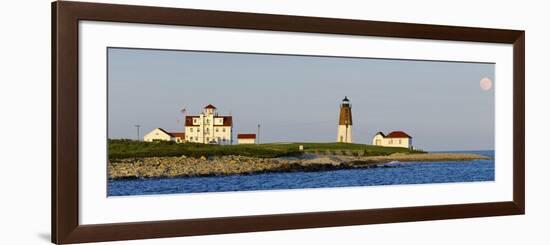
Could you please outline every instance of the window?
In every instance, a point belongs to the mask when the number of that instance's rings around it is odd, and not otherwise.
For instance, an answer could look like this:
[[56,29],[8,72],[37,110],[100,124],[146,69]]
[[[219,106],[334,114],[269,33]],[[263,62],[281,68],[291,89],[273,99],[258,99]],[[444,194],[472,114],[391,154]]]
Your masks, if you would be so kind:
[[193,132],[193,128],[190,128],[190,132]]
[[198,137],[195,137],[196,142],[198,139]]
[[222,132],[226,132],[226,129],[224,128],[223,127]]
[[197,132],[200,133],[200,129],[197,129]]
[[215,131],[218,132],[219,132],[219,129],[217,127]]
[[389,144],[393,144],[393,140],[391,138],[389,141]]
[[398,142],[400,143],[398,144],[402,144],[402,140],[400,138]]
[[193,119],[193,123],[196,124],[197,123],[197,119],[195,119],[197,118]]

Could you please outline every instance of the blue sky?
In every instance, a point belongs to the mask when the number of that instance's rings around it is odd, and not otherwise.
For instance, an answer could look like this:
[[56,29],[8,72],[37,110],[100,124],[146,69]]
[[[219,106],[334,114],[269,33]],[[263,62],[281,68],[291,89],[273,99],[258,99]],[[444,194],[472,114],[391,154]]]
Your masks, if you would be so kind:
[[[339,106],[344,96],[348,96],[352,105],[354,142],[369,143],[376,132],[381,131],[403,130],[410,134],[416,147],[427,150],[479,150],[494,149],[494,87],[494,64],[478,63],[329,57],[206,52],[109,48],[108,53],[108,118],[109,138],[136,138],[136,124],[141,125],[141,135],[157,127],[172,131],[183,131],[183,116],[180,110],[185,107],[190,115],[198,114],[205,105],[214,104],[222,115],[232,114],[235,133],[256,133],[257,124],[261,124],[261,142],[288,142],[293,141],[332,142],[336,140]],[[493,87],[487,91],[480,89],[480,80],[485,77],[493,80]]]

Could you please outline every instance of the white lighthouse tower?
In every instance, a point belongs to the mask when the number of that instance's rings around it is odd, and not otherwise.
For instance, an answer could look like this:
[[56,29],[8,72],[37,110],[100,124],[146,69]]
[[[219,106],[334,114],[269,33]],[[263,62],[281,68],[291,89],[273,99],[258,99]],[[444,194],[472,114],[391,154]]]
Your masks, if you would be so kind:
[[346,95],[341,104],[340,107],[339,123],[338,127],[337,142],[348,143],[352,143],[352,117],[351,106],[349,102],[349,100]]

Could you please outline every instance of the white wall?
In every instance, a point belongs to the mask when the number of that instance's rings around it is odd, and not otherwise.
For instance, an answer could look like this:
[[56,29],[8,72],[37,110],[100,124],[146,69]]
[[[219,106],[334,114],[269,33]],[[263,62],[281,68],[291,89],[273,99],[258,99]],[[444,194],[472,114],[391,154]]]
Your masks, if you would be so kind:
[[[545,139],[549,137],[547,107],[550,103],[548,96],[550,85],[547,71],[550,39],[548,29],[544,22],[550,21],[544,1],[441,1],[431,0],[341,1],[296,0],[292,1],[270,0],[259,1],[251,0],[187,0],[166,0],[150,1],[129,0],[112,2],[151,2],[182,7],[336,17],[394,21],[523,29],[527,30],[526,56],[527,72],[527,191],[527,212],[525,216],[502,217],[331,228],[211,236],[119,242],[114,244],[291,244],[297,243],[332,244],[460,244],[546,244],[550,239],[547,234],[550,213],[548,193],[550,167]],[[0,237],[0,244],[48,244],[50,225],[50,34],[50,2],[42,0],[8,1],[3,5],[0,22],[2,33],[1,44],[0,103],[3,115],[0,125],[6,133],[1,144],[3,174],[0,180],[3,201],[0,210],[0,224],[6,231]],[[30,145],[27,137],[20,137],[20,132],[33,133],[33,141]]]
[[243,138],[241,138],[237,140],[237,144],[255,144],[255,140],[257,139]]
[[151,142],[155,140],[159,140],[170,141],[172,136],[162,131],[158,128],[155,129],[147,133],[144,137],[144,141]]
[[352,130],[353,126],[339,125],[338,125],[336,142],[353,143],[353,137]]

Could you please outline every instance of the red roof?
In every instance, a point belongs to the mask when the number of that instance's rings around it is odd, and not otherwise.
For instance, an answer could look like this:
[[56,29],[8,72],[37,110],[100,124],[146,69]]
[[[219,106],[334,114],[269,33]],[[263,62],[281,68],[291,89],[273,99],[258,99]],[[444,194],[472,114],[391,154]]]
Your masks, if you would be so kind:
[[232,116],[218,116],[213,118],[223,118],[223,125],[213,125],[216,126],[232,126]]
[[384,138],[412,138],[411,136],[406,133],[402,131],[394,131],[390,133]]
[[169,132],[169,134],[173,137],[178,137],[184,139],[185,137],[185,133],[181,132]]
[[216,107],[211,104],[209,104],[205,107],[203,108],[205,109],[216,109]]
[[[213,118],[223,118],[223,125],[214,125],[215,127],[218,126],[232,126],[232,116],[216,116]],[[193,124],[193,119],[196,118],[200,118],[200,116],[186,116],[185,119],[185,126],[199,126]]]
[[193,118],[199,118],[199,116],[186,116],[185,119],[185,126],[193,126]]
[[239,139],[256,139],[256,134],[238,134],[237,137]]

